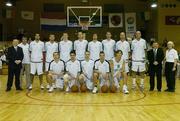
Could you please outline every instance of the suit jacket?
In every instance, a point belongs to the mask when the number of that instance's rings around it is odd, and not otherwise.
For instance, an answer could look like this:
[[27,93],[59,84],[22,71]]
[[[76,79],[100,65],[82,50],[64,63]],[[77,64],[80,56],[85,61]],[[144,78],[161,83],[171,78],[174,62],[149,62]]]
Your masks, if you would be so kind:
[[156,59],[157,60],[155,60],[154,56],[154,52],[152,48],[149,52],[148,50],[147,56],[149,63],[149,67],[152,68],[150,67],[155,67],[154,63],[153,65],[154,61],[156,61],[159,63],[158,64],[157,66],[160,68],[162,68],[162,62],[164,58],[164,54],[163,49],[159,48],[157,50]]
[[24,57],[23,51],[22,48],[17,46],[17,52],[13,46],[12,46],[8,48],[7,58],[8,62],[8,66],[12,68],[21,68],[22,67],[22,63],[18,64],[15,63],[15,60],[21,60],[22,61]]

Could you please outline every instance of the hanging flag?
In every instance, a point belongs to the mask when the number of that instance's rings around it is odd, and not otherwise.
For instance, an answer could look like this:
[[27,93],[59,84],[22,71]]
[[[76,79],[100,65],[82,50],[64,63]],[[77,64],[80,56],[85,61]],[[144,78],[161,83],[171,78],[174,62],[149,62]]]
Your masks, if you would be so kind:
[[42,13],[41,16],[40,20],[41,30],[50,31],[62,31],[66,30],[67,26],[66,28],[66,17],[64,13],[52,12],[45,12],[47,13]]

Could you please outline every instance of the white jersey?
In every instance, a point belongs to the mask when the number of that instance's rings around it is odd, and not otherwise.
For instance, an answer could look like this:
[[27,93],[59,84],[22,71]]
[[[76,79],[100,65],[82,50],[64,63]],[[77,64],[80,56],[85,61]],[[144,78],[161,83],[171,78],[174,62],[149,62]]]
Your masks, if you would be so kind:
[[132,41],[131,50],[132,48],[132,61],[136,62],[145,60],[145,49],[147,49],[146,41],[144,39],[140,39],[139,41],[135,39],[135,40]]
[[98,59],[99,59],[99,54],[102,50],[102,43],[98,41],[94,42],[95,41],[92,41],[88,43],[88,50],[90,53],[90,59],[94,60],[94,61]]
[[78,60],[84,60],[85,58],[85,52],[87,47],[88,41],[86,40],[81,40],[83,41],[77,40],[74,42],[74,49],[76,52],[76,56]]
[[50,71],[60,74],[60,73],[65,71],[65,63],[61,60],[60,60],[57,62],[56,63],[53,59],[53,61],[51,61],[49,67],[49,71]]
[[30,60],[31,58],[31,62],[42,62],[43,60],[43,52],[45,51],[44,42],[40,41],[36,42],[35,40],[31,42],[30,45],[29,49],[31,53]]
[[166,50],[166,57],[165,55],[166,62],[173,62],[174,64],[175,59],[178,60],[178,52],[174,49],[170,49],[172,50]]
[[49,63],[53,60],[53,54],[54,52],[58,52],[58,44],[56,42],[50,43],[52,42],[46,42],[45,44],[46,58],[46,62]]
[[60,57],[64,62],[67,62],[70,58],[70,52],[72,51],[73,45],[72,41],[68,40],[66,41],[60,41],[59,45]]
[[102,41],[104,53],[105,53],[105,59],[109,61],[110,60],[114,57],[115,44],[115,40],[110,39],[112,40],[106,40],[108,39]]
[[92,78],[93,74],[94,62],[95,61],[91,60],[88,61],[85,60],[81,62],[82,71],[84,74],[88,74],[86,75],[88,78]]
[[94,69],[99,71],[103,74],[105,74],[109,72],[110,72],[110,65],[108,61],[106,60],[105,59],[103,63],[102,64],[99,58],[98,60],[96,60],[94,65]]
[[75,78],[79,72],[80,74],[81,69],[80,64],[81,63],[77,60],[76,59],[73,63],[70,59],[66,64],[66,71],[73,75]]
[[116,72],[122,70],[123,64],[125,60],[122,58],[121,59],[118,63],[115,58],[112,59],[113,63],[113,68],[114,72]]
[[20,43],[18,46],[22,48],[24,56],[23,61],[22,59],[22,64],[30,64],[30,55],[29,48],[29,44],[26,44]]
[[126,60],[130,59],[129,58],[130,46],[129,42],[125,41],[121,41],[121,40],[117,42],[116,45],[116,51],[119,50],[121,50],[123,53],[122,57]]

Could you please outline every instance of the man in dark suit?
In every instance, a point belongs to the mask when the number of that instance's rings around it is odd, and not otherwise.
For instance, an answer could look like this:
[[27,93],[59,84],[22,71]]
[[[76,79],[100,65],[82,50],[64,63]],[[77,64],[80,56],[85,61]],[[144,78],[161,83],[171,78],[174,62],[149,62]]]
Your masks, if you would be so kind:
[[22,88],[20,86],[20,72],[22,67],[22,63],[21,63],[23,59],[23,57],[24,57],[22,48],[18,47],[19,40],[15,39],[13,39],[12,46],[8,48],[7,58],[8,62],[8,75],[7,88],[6,90],[7,92],[10,91],[13,83],[13,78],[15,74],[15,84],[16,90],[20,90],[21,92]]
[[149,51],[148,51],[147,55],[149,62],[149,68],[150,84],[150,91],[153,91],[154,89],[155,81],[154,79],[156,74],[157,80],[157,89],[160,93],[162,85],[162,62],[164,58],[164,53],[162,49],[160,47],[159,49],[159,45],[158,42],[154,41],[156,42],[153,42],[152,46],[153,48]]

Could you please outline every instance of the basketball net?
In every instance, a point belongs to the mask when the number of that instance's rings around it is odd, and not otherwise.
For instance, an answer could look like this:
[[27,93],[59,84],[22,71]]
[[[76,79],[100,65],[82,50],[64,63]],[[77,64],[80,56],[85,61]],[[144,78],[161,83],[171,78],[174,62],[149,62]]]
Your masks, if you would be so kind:
[[81,30],[84,31],[88,30],[88,28],[90,24],[90,22],[88,21],[81,21],[79,25],[81,26]]

